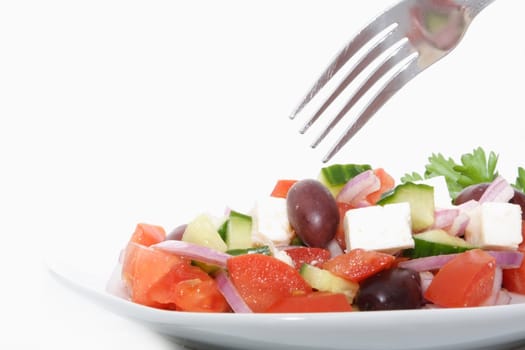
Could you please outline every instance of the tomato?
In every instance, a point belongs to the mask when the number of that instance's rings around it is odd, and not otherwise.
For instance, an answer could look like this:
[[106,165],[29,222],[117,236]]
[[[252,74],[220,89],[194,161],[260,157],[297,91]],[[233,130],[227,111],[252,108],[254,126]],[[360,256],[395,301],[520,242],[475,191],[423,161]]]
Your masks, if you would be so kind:
[[[525,294],[525,258],[519,267],[514,269],[503,269],[503,281],[502,285],[509,291],[521,294]],[[522,236],[524,237],[521,244],[519,245],[518,250],[525,253],[525,219],[522,222]]]
[[229,311],[229,306],[223,296],[218,289],[216,283],[212,278],[208,276],[209,278],[203,280],[199,279],[190,279],[182,281],[176,284],[174,289],[173,300],[178,310],[182,311],[203,312],[224,312]]
[[344,228],[344,221],[345,215],[347,211],[354,208],[353,206],[347,203],[343,202],[337,202],[337,206],[339,211],[340,220],[339,221],[338,227],[334,238],[344,252],[345,248],[346,250],[346,242]]
[[382,194],[388,191],[393,189],[395,185],[395,181],[393,177],[386,172],[383,168],[374,169],[374,174],[379,178],[380,182],[380,186],[379,190],[369,194],[366,199],[372,206],[381,198]]
[[272,198],[273,197],[282,198],[286,198],[289,190],[297,181],[298,180],[286,179],[282,179],[277,181],[274,188],[271,193]]
[[294,313],[317,312],[347,312],[352,311],[352,308],[344,294],[340,293],[315,292],[303,295],[295,295],[283,298],[278,301],[267,309],[266,312],[271,313]]
[[160,226],[152,225],[143,223],[139,223],[136,228],[129,241],[148,246],[155,244],[165,240],[166,236],[165,230]]
[[337,256],[324,263],[322,267],[336,275],[354,282],[359,282],[378,272],[389,268],[393,266],[395,260],[395,256],[385,253],[357,248],[358,249],[353,249],[346,253]]
[[495,258],[486,252],[480,249],[473,249],[458,255],[444,265],[435,275],[424,294],[425,298],[436,305],[443,307],[464,307],[479,306],[491,295],[495,273],[496,265]]
[[314,247],[303,247],[299,246],[292,248],[288,249],[285,251],[291,258],[293,262],[295,267],[299,269],[304,263],[307,263],[316,266],[320,265],[326,261],[330,259],[331,255],[330,251],[326,249],[322,248]]
[[[214,280],[200,268],[192,265],[190,260],[173,254],[132,242],[127,246],[124,256],[122,270],[122,277],[129,292],[132,301],[144,305],[158,308],[191,311],[223,312],[229,309],[225,299],[219,292]],[[199,291],[195,293],[181,292],[188,290],[186,282],[182,286],[178,285],[189,280],[194,281],[192,285],[193,289]]]
[[311,292],[312,289],[295,268],[273,257],[260,254],[247,254],[230,257],[227,262],[227,268],[232,282],[248,306],[255,312],[263,312],[279,300],[283,298],[298,294],[305,294]]
[[151,289],[177,266],[181,264],[189,264],[190,262],[182,258],[175,255],[132,242],[130,242],[125,250],[122,269],[122,277],[130,293],[131,298],[133,301],[144,305],[156,307],[163,307],[160,303],[150,297],[149,293]]

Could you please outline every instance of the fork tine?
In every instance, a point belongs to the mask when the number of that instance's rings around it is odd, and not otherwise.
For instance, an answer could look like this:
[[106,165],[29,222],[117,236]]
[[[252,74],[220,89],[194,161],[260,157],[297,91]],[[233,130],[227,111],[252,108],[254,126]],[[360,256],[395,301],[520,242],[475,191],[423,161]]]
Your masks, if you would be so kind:
[[331,159],[366,123],[390,98],[408,82],[421,72],[422,70],[417,59],[418,55],[413,55],[406,63],[384,86],[376,95],[354,122],[343,134],[336,143],[325,156],[322,161],[325,163]]
[[[401,8],[403,1],[400,2],[377,17],[364,28],[349,42],[346,45],[336,56],[314,84],[307,94],[303,98],[297,107],[292,112],[289,117],[290,119],[294,119],[299,113],[317,94],[326,84],[348,61],[352,57],[367,43],[372,39],[378,35],[377,28],[380,27],[386,28],[387,26],[383,26],[387,19],[395,21],[387,24],[389,25],[395,22],[397,17],[401,14],[397,10]],[[395,12],[395,16],[391,15]]]
[[360,73],[373,61],[390,47],[403,38],[404,34],[398,30],[398,25],[392,25],[387,28],[381,41],[378,42],[351,70],[344,79],[312,117],[306,122],[299,132],[304,134],[309,128],[322,114],[329,106]]
[[376,84],[386,73],[401,63],[402,61],[407,59],[410,55],[415,53],[413,47],[408,43],[408,39],[405,38],[401,45],[398,46],[396,51],[395,51],[365,80],[339,112],[332,120],[328,126],[324,129],[310,147],[315,148],[342,119],[348,112],[370,88]]

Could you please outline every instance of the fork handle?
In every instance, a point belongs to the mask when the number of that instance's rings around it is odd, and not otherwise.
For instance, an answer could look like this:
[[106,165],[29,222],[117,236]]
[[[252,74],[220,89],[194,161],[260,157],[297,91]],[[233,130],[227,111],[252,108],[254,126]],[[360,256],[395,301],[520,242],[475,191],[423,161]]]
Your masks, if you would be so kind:
[[471,18],[472,19],[478,15],[481,11],[493,2],[495,1],[493,0],[456,0],[456,4],[464,6],[469,9]]

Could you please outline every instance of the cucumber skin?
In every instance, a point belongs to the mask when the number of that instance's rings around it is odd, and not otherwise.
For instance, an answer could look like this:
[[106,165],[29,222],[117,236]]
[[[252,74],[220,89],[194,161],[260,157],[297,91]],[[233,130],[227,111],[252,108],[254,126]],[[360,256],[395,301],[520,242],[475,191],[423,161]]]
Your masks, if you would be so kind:
[[225,241],[229,250],[238,249],[246,249],[252,247],[252,229],[253,221],[251,216],[247,215],[231,210],[226,224]]
[[415,245],[415,247],[409,250],[408,255],[412,258],[418,258],[437,255],[442,255],[460,253],[476,248],[470,245],[465,241],[458,237],[451,236],[443,230],[433,230],[414,235],[413,237]]
[[313,288],[322,292],[343,293],[347,298],[350,303],[351,303],[357,292],[359,285],[355,283],[333,274],[330,271],[305,263],[300,268],[299,272],[305,281]]
[[348,181],[360,173],[367,170],[371,170],[373,168],[367,164],[334,164],[327,167],[322,168],[319,176],[319,180],[328,188],[334,197],[336,196]]

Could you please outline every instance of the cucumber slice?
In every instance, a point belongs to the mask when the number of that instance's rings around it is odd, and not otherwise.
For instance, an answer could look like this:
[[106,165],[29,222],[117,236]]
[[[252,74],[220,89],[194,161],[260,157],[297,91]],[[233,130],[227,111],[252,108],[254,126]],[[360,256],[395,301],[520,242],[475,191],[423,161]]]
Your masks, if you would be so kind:
[[421,233],[413,235],[415,245],[411,252],[411,258],[417,258],[429,256],[449,254],[460,253],[470,249],[474,249],[476,246],[471,245],[462,238],[450,235],[446,231],[439,229],[431,230]]
[[349,180],[357,175],[362,172],[371,169],[371,166],[366,164],[335,164],[327,167],[322,168],[319,177],[320,182],[324,184],[330,191],[335,197]]
[[236,249],[246,249],[252,247],[252,217],[233,210],[231,210],[229,216],[227,223],[225,236],[226,238],[227,249],[231,250]]
[[377,202],[378,205],[382,205],[395,203],[406,202],[410,204],[411,218],[412,232],[420,232],[430,227],[434,222],[434,212],[435,208],[434,197],[434,191],[433,187],[425,184],[417,184],[410,182],[399,185],[393,190]]
[[300,271],[299,271],[301,275],[310,286],[316,290],[324,292],[341,293],[345,294],[349,302],[352,302],[360,285],[335,275],[329,271],[328,271],[306,263],[301,266]]
[[270,247],[266,245],[262,246],[255,247],[242,249],[230,249],[225,252],[229,254],[232,255],[255,254],[261,254],[271,256],[272,254]]
[[201,214],[188,223],[183,235],[182,240],[188,242],[211,248],[223,252],[227,251],[227,246],[219,234],[211,216],[207,214]]

